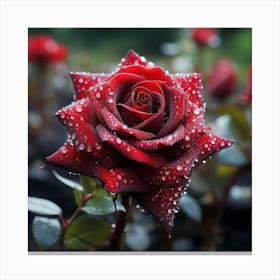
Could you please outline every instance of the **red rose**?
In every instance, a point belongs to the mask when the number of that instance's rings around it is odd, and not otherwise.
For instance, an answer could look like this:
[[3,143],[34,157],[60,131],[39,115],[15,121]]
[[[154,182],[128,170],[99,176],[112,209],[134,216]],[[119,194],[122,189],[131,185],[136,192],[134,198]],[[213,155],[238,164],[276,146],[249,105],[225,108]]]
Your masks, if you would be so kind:
[[196,44],[202,47],[202,46],[206,46],[215,47],[218,45],[219,45],[220,39],[218,35],[217,34],[217,30],[214,28],[193,28],[191,32],[191,35]]
[[225,59],[220,59],[215,65],[211,71],[208,81],[207,90],[208,93],[216,97],[224,97],[232,94],[234,90],[236,83],[237,77],[237,73],[234,66],[233,65],[229,60]]
[[252,100],[252,69],[251,65],[248,69],[246,82],[245,87],[242,93],[241,92],[240,100],[244,105],[248,105],[251,104]]
[[66,58],[67,54],[67,50],[65,46],[54,41],[53,38],[47,35],[33,35],[28,37],[28,60],[31,62],[35,62],[43,64],[48,63],[62,61]]
[[48,161],[70,171],[77,172],[84,175],[96,177],[104,183],[105,189],[111,192],[128,192],[138,203],[155,217],[169,230],[172,226],[175,212],[180,198],[186,189],[191,171],[209,156],[223,148],[230,146],[232,141],[217,135],[205,124],[204,115],[204,107],[201,92],[201,74],[172,75],[166,72],[159,67],[145,61],[144,57],[139,57],[135,52],[130,51],[120,65],[116,72],[106,75],[86,73],[71,73],[77,100],[59,111],[56,115],[61,123],[65,126],[69,134],[67,142],[56,152],[47,158]]

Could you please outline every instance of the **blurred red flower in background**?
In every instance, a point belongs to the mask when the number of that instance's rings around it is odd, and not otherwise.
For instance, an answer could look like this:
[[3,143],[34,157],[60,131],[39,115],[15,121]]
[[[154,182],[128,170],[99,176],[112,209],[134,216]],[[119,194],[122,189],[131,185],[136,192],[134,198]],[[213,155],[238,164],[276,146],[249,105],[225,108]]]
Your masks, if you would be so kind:
[[240,98],[240,102],[244,104],[245,105],[250,105],[252,100],[252,66],[249,66],[247,73],[247,77],[245,86],[241,94]]
[[192,31],[191,35],[196,44],[200,46],[206,46],[215,47],[219,45],[220,39],[217,33],[217,29],[213,28],[193,28]]
[[51,36],[47,35],[33,35],[28,37],[28,61],[43,64],[51,63],[65,60],[67,56],[67,48],[63,45],[56,42]]
[[232,62],[227,59],[219,59],[212,69],[208,80],[207,88],[207,92],[213,96],[218,97],[225,97],[232,94],[234,90],[236,84],[237,78],[237,72]]

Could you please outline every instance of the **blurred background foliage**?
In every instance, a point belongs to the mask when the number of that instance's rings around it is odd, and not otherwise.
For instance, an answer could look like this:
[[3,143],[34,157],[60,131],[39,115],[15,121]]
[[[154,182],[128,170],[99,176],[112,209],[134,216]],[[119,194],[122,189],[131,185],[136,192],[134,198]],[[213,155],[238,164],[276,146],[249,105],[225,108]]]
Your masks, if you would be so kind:
[[[206,102],[206,117],[213,130],[236,141],[232,148],[223,150],[193,172],[188,194],[181,199],[180,210],[176,215],[172,238],[148,215],[135,204],[127,225],[122,247],[126,250],[143,251],[161,251],[165,250],[184,251],[251,251],[251,111],[251,81],[248,75],[251,66],[252,44],[252,30],[248,28],[221,28],[212,30],[215,40],[197,43],[192,28],[30,28],[28,37],[45,34],[50,36],[59,44],[63,44],[67,49],[66,54],[58,61],[39,62],[35,60],[29,60],[28,74],[29,130],[29,195],[49,199],[61,207],[65,216],[69,218],[76,208],[77,190],[74,198],[72,189],[65,188],[65,184],[57,179],[51,171],[53,167],[45,166],[44,158],[59,148],[67,138],[66,132],[54,117],[55,112],[73,101],[73,90],[68,73],[74,71],[107,73],[114,70],[122,57],[131,49],[172,73],[181,73],[199,72],[203,74],[204,98]],[[29,216],[29,250],[58,250],[53,241],[49,247],[41,227],[48,221],[54,229],[56,240],[60,230],[58,222],[35,216],[30,211]],[[78,182],[80,177],[57,168],[64,177]],[[99,244],[83,249],[105,250],[104,244]],[[222,59],[227,61],[225,66],[218,70],[214,66]],[[114,213],[103,218],[114,226]],[[220,94],[214,91],[220,86]],[[63,249],[66,250],[70,240]]]

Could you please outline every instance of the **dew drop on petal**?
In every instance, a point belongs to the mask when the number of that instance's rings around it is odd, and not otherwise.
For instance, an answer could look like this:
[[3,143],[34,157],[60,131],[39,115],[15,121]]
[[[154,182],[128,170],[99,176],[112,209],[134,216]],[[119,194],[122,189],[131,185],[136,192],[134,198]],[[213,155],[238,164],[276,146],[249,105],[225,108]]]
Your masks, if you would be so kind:
[[64,147],[64,146],[60,148],[60,152],[64,154],[68,152],[68,151],[67,147]]
[[112,104],[113,102],[113,98],[109,98],[108,101],[108,103]]
[[85,144],[81,143],[78,148],[80,149],[78,150],[84,150],[85,148]]
[[183,170],[183,166],[181,165],[177,165],[176,169],[179,171]]
[[200,108],[195,108],[194,110],[194,114],[198,115],[199,113],[200,115]]
[[75,106],[76,113],[77,112],[82,112],[82,106],[78,104]]
[[95,146],[96,150],[101,150],[102,149],[102,145],[98,144],[100,143],[95,143]]
[[88,146],[86,150],[88,151],[86,152],[91,152],[92,151],[92,147],[90,146]]
[[122,143],[122,140],[119,138],[117,138],[116,141],[119,145],[120,144]]

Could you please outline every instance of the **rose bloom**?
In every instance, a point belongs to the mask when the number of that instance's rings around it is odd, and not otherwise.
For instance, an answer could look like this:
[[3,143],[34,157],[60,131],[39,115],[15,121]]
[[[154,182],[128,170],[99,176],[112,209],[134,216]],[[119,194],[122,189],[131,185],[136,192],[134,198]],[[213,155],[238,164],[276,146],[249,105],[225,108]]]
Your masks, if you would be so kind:
[[60,44],[57,43],[53,38],[48,35],[33,35],[28,37],[28,61],[31,62],[35,62],[40,64],[44,64],[61,61],[65,60],[67,56],[67,49],[64,45]]
[[201,94],[201,75],[196,73],[173,75],[146,61],[144,57],[139,57],[134,51],[130,51],[113,74],[71,73],[77,100],[56,113],[57,118],[68,131],[69,137],[63,146],[56,152],[47,158],[47,161],[70,171],[97,178],[103,183],[106,190],[114,193],[127,192],[145,209],[155,217],[168,230],[172,227],[175,213],[181,196],[185,193],[191,171],[216,152],[232,145],[233,141],[215,134],[206,124],[204,118],[204,106]]
[[232,94],[235,88],[237,79],[237,73],[235,68],[231,62],[227,59],[219,59],[212,69],[208,80],[207,88],[207,92],[211,95],[217,97],[225,97]]
[[193,28],[191,31],[191,35],[193,39],[196,43],[197,45],[202,47],[205,46],[215,47],[215,46],[219,45],[220,41],[220,39],[218,35],[217,34],[217,29],[213,28]]
[[241,94],[240,99],[241,103],[245,105],[250,105],[252,101],[252,67],[251,65],[248,69],[247,73],[247,77],[245,87]]

